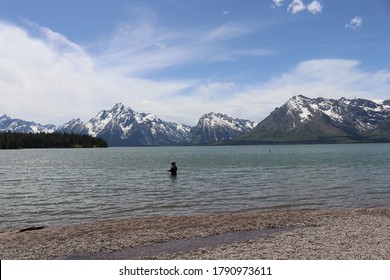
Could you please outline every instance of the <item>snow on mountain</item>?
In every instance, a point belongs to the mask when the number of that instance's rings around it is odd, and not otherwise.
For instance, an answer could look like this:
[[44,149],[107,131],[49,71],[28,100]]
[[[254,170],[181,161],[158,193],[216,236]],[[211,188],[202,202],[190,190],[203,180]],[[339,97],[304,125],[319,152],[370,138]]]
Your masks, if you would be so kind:
[[290,99],[287,103],[289,115],[295,118],[298,114],[300,122],[305,122],[311,119],[319,113],[323,113],[339,124],[350,127],[361,132],[370,130],[378,127],[385,118],[390,115],[390,106],[388,101],[373,101],[359,98],[351,99],[342,98],[337,100],[333,99],[318,98],[312,99],[301,95],[297,95]]
[[70,133],[83,135],[87,135],[88,133],[88,131],[84,123],[78,118],[79,119],[74,119],[65,124],[60,126],[56,128],[56,132],[65,133],[71,134]]
[[194,144],[206,144],[220,141],[229,140],[250,131],[254,128],[256,124],[252,121],[241,119],[234,119],[224,114],[216,113],[209,113],[202,116],[199,121],[197,125],[191,129],[191,134],[192,140]]
[[110,146],[132,146],[155,145],[177,145],[200,144],[206,144],[218,141],[228,140],[252,130],[256,124],[248,120],[234,119],[226,115],[213,113],[206,114],[199,120],[198,125],[192,128],[187,125],[164,121],[152,114],[138,113],[118,102],[111,110],[102,110],[93,118],[84,124],[79,119],[73,120],[59,128],[60,132],[77,133],[84,133],[96,137],[100,137],[106,140]]
[[349,99],[344,98],[338,99],[310,98],[300,95],[293,97],[282,106],[276,109],[253,130],[245,139],[250,141],[277,142],[348,142],[370,141],[370,132],[376,129],[382,125],[384,121],[390,117],[390,101],[373,101],[359,98]]
[[12,118],[5,115],[0,117],[0,131],[29,132],[56,132],[82,134],[86,134],[106,140],[110,146],[135,146],[170,145],[207,144],[222,141],[236,140],[244,143],[248,141],[253,142],[274,143],[307,142],[314,143],[323,142],[328,143],[370,141],[384,141],[390,138],[389,126],[390,120],[390,100],[380,101],[374,101],[357,98],[352,99],[342,98],[338,99],[310,98],[300,95],[293,97],[280,107],[275,109],[267,118],[257,125],[252,121],[240,119],[236,119],[220,113],[209,113],[202,116],[196,126],[192,127],[182,124],[164,121],[153,114],[138,113],[120,103],[116,104],[112,109],[100,111],[95,117],[84,123],[79,119],[74,119],[57,128],[53,125],[44,125]]
[[182,124],[178,124],[164,121],[152,114],[138,113],[118,102],[111,110],[102,110],[93,118],[86,123],[85,127],[89,135],[100,137],[108,141],[109,145],[172,145],[185,143],[189,142],[188,135],[190,127]]
[[54,132],[56,128],[55,126],[50,124],[48,125],[43,125],[31,121],[27,121],[19,119],[13,119],[6,115],[4,115],[0,117],[0,132],[5,132],[9,131],[23,133],[39,133],[41,132],[50,133]]

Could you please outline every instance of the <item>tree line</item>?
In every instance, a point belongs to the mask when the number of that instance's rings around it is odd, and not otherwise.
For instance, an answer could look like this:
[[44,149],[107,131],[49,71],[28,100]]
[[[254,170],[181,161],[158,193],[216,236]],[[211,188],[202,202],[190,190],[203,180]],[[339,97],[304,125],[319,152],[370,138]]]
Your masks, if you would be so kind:
[[96,138],[91,136],[86,135],[82,135],[62,133],[22,133],[12,132],[0,132],[0,149],[17,149],[40,148],[80,148],[109,147],[106,141],[100,138]]

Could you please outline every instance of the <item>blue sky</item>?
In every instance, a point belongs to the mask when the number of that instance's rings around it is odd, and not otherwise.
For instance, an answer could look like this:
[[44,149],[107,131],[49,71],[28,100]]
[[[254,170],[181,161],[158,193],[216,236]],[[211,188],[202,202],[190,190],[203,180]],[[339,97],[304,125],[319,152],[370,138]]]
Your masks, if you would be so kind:
[[139,112],[150,112],[166,120],[194,125],[203,113],[220,112],[235,117],[261,121],[276,107],[281,105],[294,95],[301,94],[311,97],[325,97],[329,98],[356,97],[378,100],[390,99],[390,0],[212,0],[154,0],[68,0],[64,1],[34,0],[0,0],[0,113],[13,117],[60,125],[75,117],[86,121],[102,109],[108,109],[121,102]]

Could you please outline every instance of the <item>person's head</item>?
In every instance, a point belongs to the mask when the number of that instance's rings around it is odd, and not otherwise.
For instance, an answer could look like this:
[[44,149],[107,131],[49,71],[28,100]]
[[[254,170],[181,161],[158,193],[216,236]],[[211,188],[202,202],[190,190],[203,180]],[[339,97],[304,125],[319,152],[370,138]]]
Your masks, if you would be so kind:
[[171,163],[173,167],[176,163],[174,162],[173,162]]

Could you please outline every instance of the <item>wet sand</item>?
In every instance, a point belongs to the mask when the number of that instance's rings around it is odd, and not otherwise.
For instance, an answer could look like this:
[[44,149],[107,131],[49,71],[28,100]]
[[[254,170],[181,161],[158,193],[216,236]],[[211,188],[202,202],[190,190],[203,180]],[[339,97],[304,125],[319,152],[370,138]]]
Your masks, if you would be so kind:
[[390,259],[390,208],[371,208],[369,209],[320,210],[284,211],[264,212],[245,212],[173,217],[155,217],[105,221],[56,227],[42,228],[37,225],[26,230],[16,229],[0,232],[0,259],[149,259],[386,259]]

